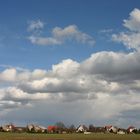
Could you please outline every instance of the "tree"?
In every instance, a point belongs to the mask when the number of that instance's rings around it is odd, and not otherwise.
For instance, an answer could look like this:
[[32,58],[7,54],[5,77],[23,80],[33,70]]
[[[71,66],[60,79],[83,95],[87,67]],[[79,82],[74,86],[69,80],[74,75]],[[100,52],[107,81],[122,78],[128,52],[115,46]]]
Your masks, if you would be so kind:
[[57,126],[59,128],[66,128],[63,122],[58,122],[54,125]]
[[89,130],[90,132],[94,132],[94,128],[95,129],[93,125],[91,123],[89,126]]
[[54,125],[56,126],[59,133],[63,133],[61,132],[66,130],[66,128],[63,122],[58,122]]
[[72,123],[72,125],[68,127],[68,129],[69,133],[73,133],[76,132],[76,129],[74,125]]

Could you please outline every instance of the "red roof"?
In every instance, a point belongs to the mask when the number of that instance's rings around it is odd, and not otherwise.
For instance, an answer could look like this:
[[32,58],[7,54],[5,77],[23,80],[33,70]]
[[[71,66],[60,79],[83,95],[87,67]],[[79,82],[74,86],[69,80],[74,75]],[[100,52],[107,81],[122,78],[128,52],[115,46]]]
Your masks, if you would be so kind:
[[53,131],[57,129],[57,126],[48,126],[47,129],[49,131]]

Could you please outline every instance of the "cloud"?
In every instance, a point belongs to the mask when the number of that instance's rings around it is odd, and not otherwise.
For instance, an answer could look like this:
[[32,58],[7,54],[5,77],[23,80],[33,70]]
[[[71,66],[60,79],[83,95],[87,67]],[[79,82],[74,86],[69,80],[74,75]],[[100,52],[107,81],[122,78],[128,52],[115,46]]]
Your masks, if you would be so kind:
[[80,43],[86,44],[86,43],[90,45],[94,45],[95,42],[93,38],[89,35],[80,31],[76,25],[70,25],[64,28],[63,29],[59,27],[55,27],[52,32],[53,36],[59,40],[64,41],[73,39],[74,40],[75,40]]
[[34,34],[28,37],[28,38],[31,42],[32,43],[38,45],[46,46],[57,45],[65,44],[66,42],[75,41],[82,44],[87,44],[93,46],[95,44],[95,40],[89,35],[85,33],[80,31],[76,25],[70,25],[64,28],[56,27],[53,28],[51,34],[53,35],[51,36],[46,37],[38,36],[34,35]]
[[[63,116],[64,115],[69,118],[74,117],[74,123],[88,120],[87,124],[88,123],[93,120],[102,120],[102,123],[106,122],[106,120],[110,120],[114,123],[125,115],[124,112],[139,111],[140,105],[139,101],[140,79],[140,73],[139,75],[140,67],[139,63],[140,61],[140,53],[136,51],[130,53],[110,52],[105,51],[101,52],[95,53],[88,58],[80,63],[71,59],[62,60],[61,62],[52,66],[52,69],[48,70],[35,69],[33,71],[21,69],[8,68],[0,72],[0,81],[4,86],[0,86],[0,102],[1,110],[5,111],[16,112],[20,112],[20,110],[24,110],[33,120],[34,116],[30,112],[37,114],[34,118],[42,120],[43,118],[38,116],[35,108],[40,109],[40,113],[46,115],[51,118],[49,114],[51,106],[51,116],[58,116],[58,118],[52,118],[56,120],[59,118],[71,123],[68,119],[64,119]],[[63,115],[55,111],[63,107]],[[75,107],[75,112],[74,116],[69,114],[67,110],[71,112]],[[26,109],[26,112],[23,107],[23,105]],[[12,114],[14,115],[16,119],[16,115]],[[44,122],[46,119],[44,117]]]
[[[95,54],[91,55],[91,57],[81,63],[81,67],[86,73],[93,74],[98,74],[107,75],[107,77],[112,77],[110,76],[117,77],[123,76],[123,80],[124,79],[124,75],[135,77],[139,75],[140,65],[139,67],[138,63],[140,60],[139,55],[140,57],[140,53],[138,52],[132,52],[128,54],[127,53],[123,53],[117,52],[119,53],[113,52],[102,51]],[[130,66],[131,64],[131,68]]]
[[35,32],[44,28],[44,22],[40,21],[42,20],[38,20],[36,21],[31,21],[30,20],[29,25],[27,30],[30,32]]
[[32,43],[38,45],[44,46],[53,45],[58,45],[62,44],[62,42],[56,39],[51,37],[46,37],[48,38],[44,37],[31,36],[28,38],[31,42]]
[[112,33],[113,31],[113,29],[103,29],[98,32],[100,33]]
[[14,83],[21,81],[19,82],[29,81],[35,79],[33,80],[37,79],[41,79],[42,78],[46,75],[47,71],[39,69],[36,69],[32,71],[32,72],[26,69],[21,68],[17,67],[16,68],[12,67],[10,68],[4,69],[0,74],[0,83],[12,83],[16,84]]
[[123,23],[124,27],[125,27],[132,31],[134,31],[139,32],[140,30],[140,10],[136,8],[130,13],[130,14],[129,18],[122,21],[124,21],[124,25]]
[[139,37],[140,39],[140,33],[132,33],[134,32],[130,33],[121,32],[119,35],[113,34],[112,37],[113,41],[119,42],[120,43],[124,43],[122,44],[130,49],[134,49],[138,50],[140,47],[140,42]]
[[7,69],[3,71],[0,75],[0,81],[15,81],[16,77],[16,69],[12,68],[11,69]]
[[[77,124],[82,123],[86,123],[88,124],[94,121],[102,125],[108,122],[114,124],[125,125],[125,126],[129,125],[131,119],[134,125],[138,126],[138,120],[140,108],[140,103],[139,101],[140,97],[139,93],[140,89],[140,64],[139,66],[140,56],[138,37],[134,37],[140,33],[134,29],[131,23],[131,29],[127,27],[130,30],[126,32],[121,32],[112,36],[115,41],[123,43],[126,47],[137,49],[128,53],[120,52],[105,51],[94,53],[84,61],[78,62],[71,59],[67,59],[63,60],[57,64],[53,64],[51,69],[49,70],[36,69],[32,71],[26,69],[10,67],[4,69],[0,71],[0,109],[4,114],[0,119],[15,120],[13,121],[24,120],[28,121],[33,120],[36,122],[45,122],[49,119],[49,122],[60,121]],[[74,25],[71,25],[64,28],[57,27],[52,30],[52,39],[55,39],[61,43],[71,40],[79,41],[86,40],[82,43],[87,43],[90,37],[81,31]],[[126,26],[130,25],[129,21],[134,19],[130,18],[124,21]],[[129,117],[130,113],[134,115],[134,117]],[[54,44],[46,42],[48,44]],[[18,115],[22,113],[22,116]]]
[[121,43],[129,49],[134,49],[138,51],[140,47],[140,40],[139,42],[140,34],[140,10],[136,8],[130,13],[130,17],[127,19],[122,20],[124,21],[123,26],[127,28],[128,30],[129,31],[121,32],[118,34],[113,34],[112,36],[112,40],[117,42]]
[[63,60],[57,65],[52,65],[52,70],[55,75],[58,76],[62,77],[75,76],[79,73],[78,72],[80,65],[78,62],[74,61],[71,59],[65,59],[67,60]]

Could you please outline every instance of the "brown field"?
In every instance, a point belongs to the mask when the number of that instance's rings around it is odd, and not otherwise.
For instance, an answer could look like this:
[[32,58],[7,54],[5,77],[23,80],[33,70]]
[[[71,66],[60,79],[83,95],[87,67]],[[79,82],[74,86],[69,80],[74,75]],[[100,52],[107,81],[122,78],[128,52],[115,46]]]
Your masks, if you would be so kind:
[[140,134],[119,135],[113,134],[92,134],[88,135],[80,134],[37,134],[21,133],[0,133],[0,140],[140,140]]

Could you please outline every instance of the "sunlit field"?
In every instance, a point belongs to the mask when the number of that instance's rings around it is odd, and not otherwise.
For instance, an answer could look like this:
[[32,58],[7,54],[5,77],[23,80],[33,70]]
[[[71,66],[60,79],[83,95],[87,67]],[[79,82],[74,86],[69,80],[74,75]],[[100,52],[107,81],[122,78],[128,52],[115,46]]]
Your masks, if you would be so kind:
[[82,134],[38,134],[22,133],[0,133],[0,140],[140,140],[140,135],[138,134],[130,134],[124,135],[108,134],[92,134],[88,135]]

